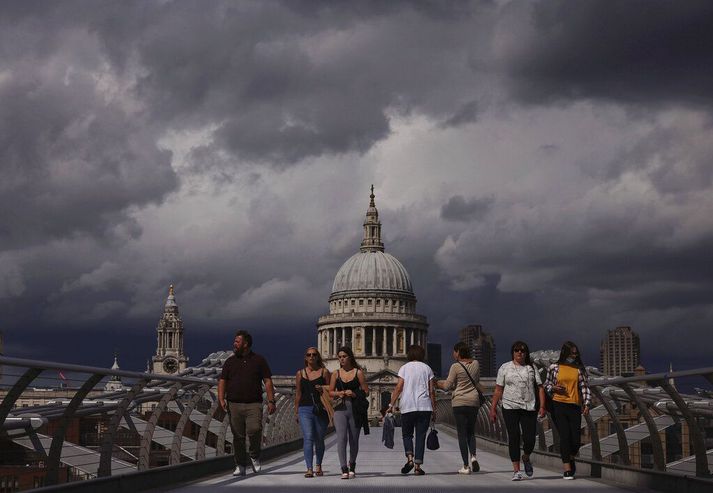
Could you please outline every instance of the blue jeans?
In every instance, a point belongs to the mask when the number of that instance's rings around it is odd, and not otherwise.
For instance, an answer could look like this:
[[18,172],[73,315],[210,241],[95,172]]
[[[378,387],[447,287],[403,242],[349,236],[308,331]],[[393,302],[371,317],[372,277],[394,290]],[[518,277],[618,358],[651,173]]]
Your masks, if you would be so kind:
[[[414,463],[419,464],[423,464],[426,437],[432,413],[431,411],[415,411],[401,414],[402,424],[402,435],[405,454],[414,456]],[[415,455],[414,452],[414,444],[413,440],[414,432],[414,428],[416,437],[415,442]]]
[[305,462],[308,469],[313,469],[313,455],[316,454],[316,464],[321,467],[323,457],[325,452],[325,438],[328,424],[328,420],[320,418],[313,413],[313,406],[299,406],[298,411],[299,421],[303,436],[303,446]]

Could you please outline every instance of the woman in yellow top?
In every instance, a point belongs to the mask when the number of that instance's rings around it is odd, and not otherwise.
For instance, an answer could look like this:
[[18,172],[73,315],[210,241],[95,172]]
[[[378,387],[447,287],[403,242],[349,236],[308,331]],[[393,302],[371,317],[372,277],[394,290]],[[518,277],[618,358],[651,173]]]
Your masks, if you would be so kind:
[[581,354],[576,344],[567,340],[562,346],[558,362],[553,364],[549,368],[545,384],[545,390],[552,398],[552,416],[560,438],[560,452],[564,470],[563,479],[574,480],[576,469],[575,457],[581,445],[581,417],[588,414],[591,401],[591,394],[589,389],[587,373],[581,358]]

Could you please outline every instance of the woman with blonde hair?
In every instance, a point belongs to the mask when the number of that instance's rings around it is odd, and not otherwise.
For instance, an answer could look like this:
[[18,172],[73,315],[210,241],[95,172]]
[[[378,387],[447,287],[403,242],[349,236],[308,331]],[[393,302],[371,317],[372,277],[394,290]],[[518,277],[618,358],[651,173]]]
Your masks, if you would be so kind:
[[[310,346],[305,352],[304,367],[296,373],[295,411],[303,434],[303,445],[304,457],[307,468],[305,478],[324,475],[321,466],[325,450],[325,439],[329,418],[322,401],[322,387],[328,385],[330,377],[329,371],[325,367],[318,349]],[[316,465],[313,471],[313,459],[316,454]]]

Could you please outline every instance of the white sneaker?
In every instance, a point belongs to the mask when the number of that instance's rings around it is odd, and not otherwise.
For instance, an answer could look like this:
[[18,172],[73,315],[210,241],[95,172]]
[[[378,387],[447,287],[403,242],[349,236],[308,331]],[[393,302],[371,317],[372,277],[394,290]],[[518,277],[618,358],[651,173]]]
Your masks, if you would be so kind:
[[465,466],[462,467],[462,468],[458,470],[458,473],[461,474],[467,474],[465,475],[471,474],[471,470],[469,467]]
[[354,479],[355,477],[355,472],[353,471],[349,471],[348,475],[349,479]]
[[257,458],[252,458],[251,456],[251,463],[254,473],[259,473],[261,470],[261,464],[259,459]]
[[520,471],[514,471],[513,474],[511,481],[520,481],[523,479]]
[[245,476],[246,474],[246,470],[245,466],[237,466],[234,471],[233,474],[233,476]]

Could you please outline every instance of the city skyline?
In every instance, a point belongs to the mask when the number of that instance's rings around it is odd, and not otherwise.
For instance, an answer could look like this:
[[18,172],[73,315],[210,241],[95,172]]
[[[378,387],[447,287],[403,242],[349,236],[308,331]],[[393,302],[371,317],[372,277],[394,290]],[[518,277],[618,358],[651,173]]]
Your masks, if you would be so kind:
[[713,182],[710,72],[713,68],[713,7],[708,3],[584,2],[576,11],[563,2],[281,2],[66,2],[46,4],[4,2],[0,7],[0,322],[6,355],[110,367],[116,348],[122,369],[142,369],[155,352],[156,330],[169,284],[175,284],[191,366],[213,351],[228,349],[237,326],[252,330],[257,348],[281,371],[300,365],[303,347],[317,344],[317,318],[326,312],[334,274],[359,245],[370,186],[374,184],[386,245],[410,273],[420,311],[429,321],[429,342],[442,344],[444,368],[461,327],[479,323],[495,337],[500,365],[513,339],[524,339],[532,350],[555,349],[569,338],[582,347],[588,365],[598,365],[600,339],[612,327],[631,326],[641,337],[642,364],[650,371],[710,366],[706,345],[713,322],[713,274],[707,264],[713,241]]

